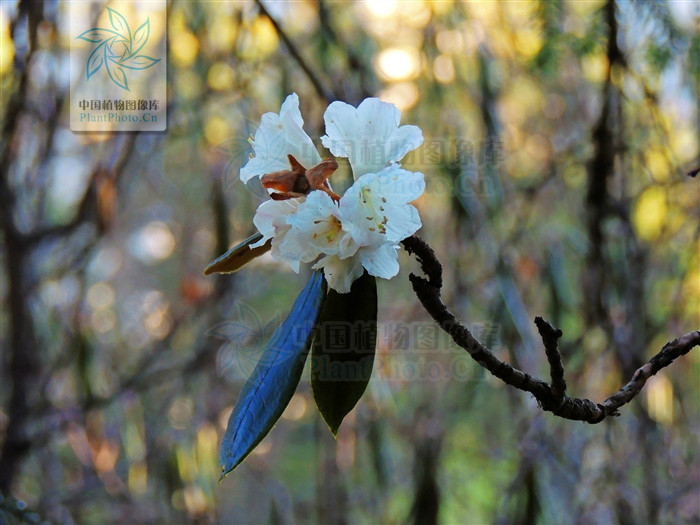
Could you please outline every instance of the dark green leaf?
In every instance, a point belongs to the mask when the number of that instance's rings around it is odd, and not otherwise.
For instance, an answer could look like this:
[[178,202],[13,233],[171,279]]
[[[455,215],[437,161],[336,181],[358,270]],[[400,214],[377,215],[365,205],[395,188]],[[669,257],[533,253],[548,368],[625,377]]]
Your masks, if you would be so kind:
[[271,247],[271,239],[261,247],[251,248],[248,246],[259,241],[263,238],[260,233],[256,233],[232,248],[209,264],[204,271],[204,275],[208,275],[214,273],[231,273],[237,271],[253,259],[269,251]]
[[321,272],[315,272],[297,298],[288,317],[276,331],[262,355],[255,369],[243,388],[229,419],[221,450],[222,477],[235,468],[267,434],[279,418],[289,402],[298,384],[306,359],[311,341],[325,295],[326,285]]
[[371,376],[376,346],[377,318],[377,295],[375,278],[366,273],[354,282],[349,293],[341,294],[329,289],[319,321],[312,346],[312,358],[311,381],[315,401],[331,432],[336,435],[341,422],[363,395]]

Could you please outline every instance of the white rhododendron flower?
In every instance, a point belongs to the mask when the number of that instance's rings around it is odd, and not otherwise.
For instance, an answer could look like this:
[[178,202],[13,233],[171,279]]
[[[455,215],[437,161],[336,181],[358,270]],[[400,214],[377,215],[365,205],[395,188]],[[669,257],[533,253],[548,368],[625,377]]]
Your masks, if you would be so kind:
[[322,161],[314,148],[312,155],[309,150],[310,139],[302,129],[303,121],[299,112],[297,94],[292,94],[285,101],[279,115],[267,112],[253,142],[255,155],[241,171],[241,179],[245,181],[256,175],[263,178],[263,185],[269,189],[288,188],[284,193],[272,193],[272,199],[261,204],[256,212],[254,223],[264,238],[251,247],[261,246],[271,239],[272,256],[287,262],[296,273],[303,263],[313,263],[313,269],[322,269],[330,287],[340,293],[348,293],[352,284],[365,270],[371,275],[388,279],[398,274],[398,243],[414,234],[421,226],[418,210],[409,203],[421,196],[425,188],[424,174],[403,169],[398,164],[404,155],[422,144],[422,132],[415,126],[399,126],[400,113],[394,105],[373,98],[365,100],[356,108],[340,102],[331,103],[324,116],[327,135],[321,139],[334,155],[349,158],[355,181],[341,198],[333,192],[326,180],[337,164],[331,160]]

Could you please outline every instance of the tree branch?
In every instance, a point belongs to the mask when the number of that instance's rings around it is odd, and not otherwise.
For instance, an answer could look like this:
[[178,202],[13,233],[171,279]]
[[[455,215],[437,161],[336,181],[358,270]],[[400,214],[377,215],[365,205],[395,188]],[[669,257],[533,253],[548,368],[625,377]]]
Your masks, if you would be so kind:
[[649,378],[681,356],[700,344],[700,331],[691,332],[666,344],[659,353],[634,373],[632,379],[617,392],[601,403],[597,404],[588,399],[565,396],[566,386],[564,378],[564,370],[557,344],[562,332],[538,316],[535,321],[543,341],[550,368],[551,384],[523,372],[500,360],[475,338],[455,317],[441,300],[440,291],[442,284],[442,266],[429,245],[413,235],[401,242],[408,253],[416,256],[427,279],[412,273],[408,276],[415,292],[425,309],[456,344],[463,348],[482,366],[505,383],[532,394],[542,409],[562,418],[583,421],[593,424],[598,423],[609,416],[619,416],[618,409],[633,399],[642,389]]
[[261,0],[255,0],[255,3],[258,7],[262,15],[269,19],[277,33],[284,43],[292,57],[302,69],[312,84],[319,97],[323,99],[329,103],[337,98],[331,92],[324,87],[319,77],[303,57],[297,48],[275,18],[271,15]]

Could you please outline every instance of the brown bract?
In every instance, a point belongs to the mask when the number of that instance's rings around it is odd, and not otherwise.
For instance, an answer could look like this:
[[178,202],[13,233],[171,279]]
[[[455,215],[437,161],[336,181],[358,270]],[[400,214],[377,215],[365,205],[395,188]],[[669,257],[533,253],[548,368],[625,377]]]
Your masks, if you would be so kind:
[[301,165],[291,153],[288,157],[292,170],[284,170],[271,173],[262,176],[261,181],[264,188],[275,190],[270,196],[273,200],[284,200],[304,196],[315,190],[325,191],[336,203],[341,197],[331,190],[330,185],[327,180],[333,172],[337,169],[338,165],[334,159],[325,159],[320,163],[308,169]]

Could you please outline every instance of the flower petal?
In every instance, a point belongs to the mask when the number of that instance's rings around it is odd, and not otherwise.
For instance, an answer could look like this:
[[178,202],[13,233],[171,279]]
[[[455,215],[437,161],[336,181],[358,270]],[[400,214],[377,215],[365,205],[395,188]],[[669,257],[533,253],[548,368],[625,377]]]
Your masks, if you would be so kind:
[[260,126],[256,132],[253,144],[254,155],[240,171],[240,177],[243,183],[256,176],[260,176],[277,171],[290,169],[289,161],[287,155],[292,154],[306,169],[319,163],[321,159],[312,141],[303,129],[303,121],[299,108],[299,100],[297,94],[292,92],[283,103],[279,114],[270,112],[263,115]]
[[349,104],[339,101],[334,101],[329,105],[324,114],[324,119],[327,135],[321,137],[322,144],[331,151],[333,155],[346,158],[354,157],[355,142],[357,131],[356,129],[357,125],[356,109]]
[[311,262],[319,256],[321,252],[308,242],[308,232],[290,227],[283,234],[274,238],[272,244],[272,254],[277,258],[288,262],[293,270],[299,274],[301,263],[307,263]]
[[337,101],[330,104],[324,115],[326,126],[326,135],[321,139],[324,146],[328,148],[334,155],[349,158],[355,180],[365,174],[380,171],[389,164],[400,161],[406,153],[418,147],[423,141],[422,132],[415,126],[399,126],[400,112],[394,105],[375,98],[367,98],[356,109],[345,103]]
[[370,248],[366,247],[361,249],[358,254],[363,266],[370,275],[387,279],[394,277],[399,271],[398,255],[397,251],[398,249],[396,245],[389,244],[385,244],[375,248]]
[[295,213],[300,203],[300,199],[290,199],[281,201],[269,200],[265,201],[260,204],[257,209],[253,221],[254,224],[263,237],[259,242],[250,246],[253,248],[263,245],[269,239],[279,234],[282,229],[289,228],[286,224],[286,220],[289,215]]
[[389,162],[399,162],[407,153],[416,149],[423,143],[422,131],[419,127],[412,125],[405,125],[397,128],[391,135],[387,141],[386,154]]
[[313,269],[323,268],[325,277],[329,287],[340,293],[349,293],[353,282],[363,274],[363,267],[359,257],[352,257],[341,259],[336,255],[329,255],[319,260],[313,267]]

